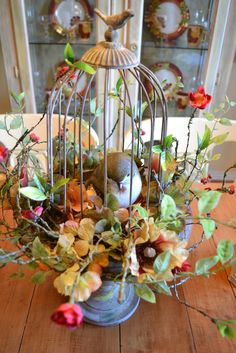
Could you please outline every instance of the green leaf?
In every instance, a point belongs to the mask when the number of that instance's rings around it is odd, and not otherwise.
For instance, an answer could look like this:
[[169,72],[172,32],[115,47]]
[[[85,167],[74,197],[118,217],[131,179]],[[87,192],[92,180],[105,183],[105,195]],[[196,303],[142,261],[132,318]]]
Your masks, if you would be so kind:
[[163,171],[167,171],[169,169],[173,166],[174,159],[172,155],[169,151],[162,151],[161,154],[161,159],[160,157],[161,162],[161,166],[163,170]]
[[37,272],[34,274],[33,275],[31,278],[32,282],[35,284],[39,284],[43,283],[46,279],[48,273],[44,271],[41,271]]
[[234,253],[234,246],[232,241],[224,239],[225,240],[220,240],[217,247],[217,255],[219,256],[220,260],[221,263],[223,264],[230,260],[233,257]]
[[144,112],[148,106],[148,104],[146,101],[142,103],[141,108],[141,115],[142,117]]
[[104,232],[106,227],[109,222],[107,219],[102,219],[98,221],[95,226],[95,231],[96,233],[100,233]]
[[74,63],[73,66],[75,68],[85,72],[91,75],[94,75],[96,72],[96,70],[91,66],[86,63],[85,63],[81,61],[78,61]]
[[156,145],[152,147],[152,149],[153,153],[160,154],[162,152],[162,148],[161,145]]
[[33,179],[38,189],[44,193],[45,193],[46,190],[44,188],[37,174],[34,174],[34,175]]
[[209,121],[211,121],[215,119],[215,115],[213,113],[205,112],[203,114],[205,118]]
[[229,133],[230,132],[225,132],[227,133],[224,133],[220,135],[218,135],[212,138],[210,142],[211,144],[215,143],[213,144],[219,145],[223,143],[226,139]]
[[221,193],[217,191],[215,191],[211,190],[213,191],[208,191],[201,196],[198,203],[198,208],[200,213],[208,213],[212,211],[218,204],[221,196]]
[[215,221],[214,221],[210,219],[203,219],[201,220],[200,221],[200,222],[203,227],[204,233],[207,239],[209,239],[213,234],[215,230],[216,226]]
[[217,256],[212,256],[210,257],[198,260],[195,265],[195,270],[196,274],[200,275],[209,272],[209,269],[216,265],[219,260],[219,257]]
[[151,303],[156,303],[156,299],[155,295],[151,289],[145,284],[139,284],[141,285],[135,284],[135,291],[137,295],[146,301],[150,302]]
[[63,179],[59,179],[53,186],[51,189],[51,193],[55,193],[57,190],[69,182],[70,179],[68,178],[64,179],[63,177]]
[[21,103],[25,96],[25,93],[23,92],[21,92],[18,96],[15,92],[11,91],[10,94],[11,96],[18,105],[21,105]]
[[[218,329],[222,337],[227,337],[232,339],[236,339],[236,332],[232,327],[228,326],[227,321],[224,321],[220,322],[216,322],[217,326]],[[232,321],[234,321],[233,319]]]
[[158,282],[154,284],[153,283],[153,287],[157,290],[158,293],[162,294],[162,293],[166,295],[171,296],[172,294],[170,289],[166,282],[167,281],[160,281]]
[[18,98],[19,102],[22,102],[25,97],[25,92],[21,92],[18,96]]
[[4,122],[2,121],[0,121],[0,129],[5,130],[6,130],[6,126]]
[[43,201],[47,199],[47,197],[42,191],[35,187],[27,186],[29,187],[24,187],[19,189],[19,192],[24,196],[32,200],[37,201]]
[[171,257],[171,255],[170,251],[165,251],[156,257],[156,258],[154,262],[153,267],[154,271],[159,274],[162,274],[168,269]]
[[96,109],[96,98],[93,98],[90,102],[90,109],[91,113],[95,115]]
[[39,259],[48,257],[49,255],[46,249],[38,237],[36,237],[33,242],[32,250],[32,254],[35,259]]
[[175,217],[177,213],[177,210],[176,205],[174,199],[170,196],[165,194],[161,202],[161,217],[165,219],[168,219],[172,217]]
[[169,149],[171,146],[173,142],[173,135],[171,134],[167,136],[164,138],[164,147],[167,149]]
[[149,216],[148,213],[148,211],[146,209],[139,205],[135,205],[132,207],[137,210],[142,218],[147,220]]
[[133,115],[132,109],[129,107],[127,106],[126,105],[125,110],[128,115],[128,116],[132,117]]
[[74,63],[75,59],[75,55],[72,47],[70,44],[71,43],[67,43],[64,50],[64,59],[70,61],[68,62]]
[[20,127],[22,124],[22,118],[21,116],[17,116],[13,118],[10,124],[10,129],[16,129],[20,128]]
[[210,143],[211,135],[211,131],[207,125],[205,125],[205,129],[200,145],[200,149],[201,151],[208,147]]
[[231,126],[232,124],[230,120],[231,119],[225,118],[220,118],[219,121],[220,124],[227,126]]
[[111,209],[113,211],[115,211],[119,209],[119,202],[116,196],[111,193],[108,193],[107,196],[107,207]]
[[116,91],[119,95],[120,91],[121,87],[122,87],[123,81],[122,77],[118,77],[120,78],[117,80],[116,87]]
[[100,107],[99,106],[96,110],[95,115],[97,117],[101,116],[104,111],[104,109]]

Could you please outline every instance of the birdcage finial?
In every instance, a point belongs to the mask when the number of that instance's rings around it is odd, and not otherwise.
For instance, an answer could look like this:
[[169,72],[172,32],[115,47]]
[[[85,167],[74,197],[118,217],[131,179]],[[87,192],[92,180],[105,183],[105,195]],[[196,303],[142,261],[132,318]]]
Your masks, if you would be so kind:
[[137,58],[133,52],[126,48],[118,41],[118,37],[117,30],[123,27],[127,22],[134,14],[132,10],[128,9],[119,14],[115,14],[110,16],[105,15],[101,10],[95,9],[95,13],[109,26],[105,33],[105,41],[100,42],[93,48],[89,50],[82,56],[81,60],[86,63],[97,67],[106,68],[124,69],[133,67],[137,66],[139,62]]
[[127,22],[131,17],[134,17],[134,13],[133,11],[129,9],[125,10],[121,13],[108,16],[104,14],[100,9],[95,8],[94,12],[103,20],[108,27],[107,31],[105,33],[105,37],[106,41],[111,42],[116,41],[118,36],[116,30],[122,28]]

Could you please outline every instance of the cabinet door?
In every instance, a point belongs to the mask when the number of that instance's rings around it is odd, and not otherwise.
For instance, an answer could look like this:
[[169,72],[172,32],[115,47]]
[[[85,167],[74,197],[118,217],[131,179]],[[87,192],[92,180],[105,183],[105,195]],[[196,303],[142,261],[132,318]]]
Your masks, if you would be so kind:
[[[204,85],[208,93],[213,94],[217,78],[218,69],[220,62],[222,48],[225,35],[225,30],[229,13],[230,1],[199,0],[195,1],[187,0],[152,0],[145,1],[141,59],[144,64],[152,69],[163,84],[169,104],[169,116],[178,117],[189,116],[191,110],[188,105],[188,99],[187,92],[191,90],[196,90],[199,86]],[[179,76],[185,88],[181,88],[175,85]]]
[[[47,101],[48,96],[56,80],[67,68],[64,62],[64,50],[66,43],[70,42],[73,47],[75,53],[76,59],[79,59],[85,51],[95,44],[96,40],[96,32],[93,9],[95,4],[95,0],[37,0],[37,2],[32,0],[24,0],[24,15],[26,20],[28,44],[31,64],[31,73],[33,82],[36,106],[37,113],[40,113],[44,111]],[[70,86],[64,93],[63,98],[66,101],[70,91]],[[81,81],[80,90],[82,92],[86,83]]]

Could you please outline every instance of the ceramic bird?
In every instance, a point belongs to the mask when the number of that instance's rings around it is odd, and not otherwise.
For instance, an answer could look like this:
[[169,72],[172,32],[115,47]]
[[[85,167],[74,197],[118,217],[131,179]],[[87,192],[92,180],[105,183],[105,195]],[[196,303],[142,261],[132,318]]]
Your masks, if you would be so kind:
[[[113,153],[109,153],[107,157],[107,192],[115,195],[119,203],[119,208],[126,208],[129,206],[130,186],[130,182],[131,178],[130,174],[131,168],[131,157],[126,154],[122,152],[115,152]],[[88,182],[88,184],[93,184],[95,188],[98,191],[103,194],[104,190],[104,160],[102,160],[98,166],[94,171],[91,177]],[[137,166],[135,162],[133,162],[133,175],[132,192],[132,196],[131,205],[136,201],[140,194],[142,189],[142,183],[140,174]]]
[[118,29],[124,26],[130,18],[134,16],[134,12],[132,10],[128,9],[122,12],[123,13],[116,14],[109,16],[106,15],[101,11],[96,8],[95,7],[94,11],[107,25],[108,26],[112,27],[113,31],[114,30]]

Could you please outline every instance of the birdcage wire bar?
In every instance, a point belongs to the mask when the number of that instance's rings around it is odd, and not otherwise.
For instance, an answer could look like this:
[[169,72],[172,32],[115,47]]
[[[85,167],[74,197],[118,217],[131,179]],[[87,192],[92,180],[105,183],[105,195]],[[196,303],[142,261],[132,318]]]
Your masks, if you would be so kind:
[[[88,132],[88,149],[91,150],[91,117],[90,104],[92,96],[91,91],[92,83],[96,76],[96,73],[90,76],[83,96],[78,98],[77,93],[77,87],[82,76],[87,74],[85,72],[78,70],[76,71],[71,71],[56,82],[52,90],[48,105],[48,124],[47,128],[48,136],[48,173],[51,185],[54,186],[54,173],[53,168],[54,154],[52,141],[53,139],[52,133],[53,115],[56,107],[58,106],[58,131],[59,137],[63,128],[63,144],[60,137],[59,139],[58,153],[59,159],[59,174],[62,175],[62,167],[64,179],[68,177],[67,154],[66,140],[67,138],[67,124],[72,101],[74,99],[74,112],[70,118],[74,122],[73,127],[74,145],[73,168],[73,177],[75,177],[76,165],[76,150],[75,146],[77,134],[77,128],[76,123],[78,118],[79,125],[78,134],[79,153],[78,154],[80,189],[81,217],[83,217],[83,205],[84,201],[83,186],[84,181],[83,160],[83,148],[82,125],[85,113],[85,107],[87,103],[89,107]],[[154,139],[155,124],[157,116],[157,106],[161,107],[162,117],[161,136],[160,143],[163,143],[165,137],[167,132],[167,109],[166,100],[161,85],[153,73],[143,65],[141,64],[132,68],[117,69],[123,82],[123,114],[121,115],[122,133],[122,139],[121,150],[125,152],[125,139],[127,134],[126,127],[126,104],[128,104],[132,112],[135,111],[130,120],[131,130],[131,144],[130,148],[131,162],[130,170],[129,211],[131,212],[132,203],[133,179],[133,174],[135,151],[135,122],[138,127],[137,157],[139,157],[140,143],[140,136],[142,124],[142,120],[141,107],[143,99],[147,102],[151,127],[150,132],[150,139],[148,155],[147,180],[147,191],[145,208],[149,207],[151,177],[152,169],[152,150]],[[108,153],[107,144],[107,139],[110,135],[107,130],[109,117],[108,112],[108,93],[110,88],[110,69],[103,69],[104,73],[103,128],[103,143],[104,175],[103,188],[104,186],[104,206],[107,207],[107,157]],[[63,113],[62,100],[62,95],[63,87],[69,83],[72,77],[76,75],[76,79],[74,83]],[[138,85],[137,101],[132,104],[130,89],[128,84],[127,75],[131,75]],[[154,103],[152,103],[150,97],[144,84],[145,79],[150,81],[153,91]],[[67,200],[67,187],[65,183],[64,188],[64,210],[66,210]],[[159,166],[158,179],[161,184],[162,179],[162,171]],[[137,122],[134,121],[137,114]],[[52,194],[52,201],[54,200]]]

